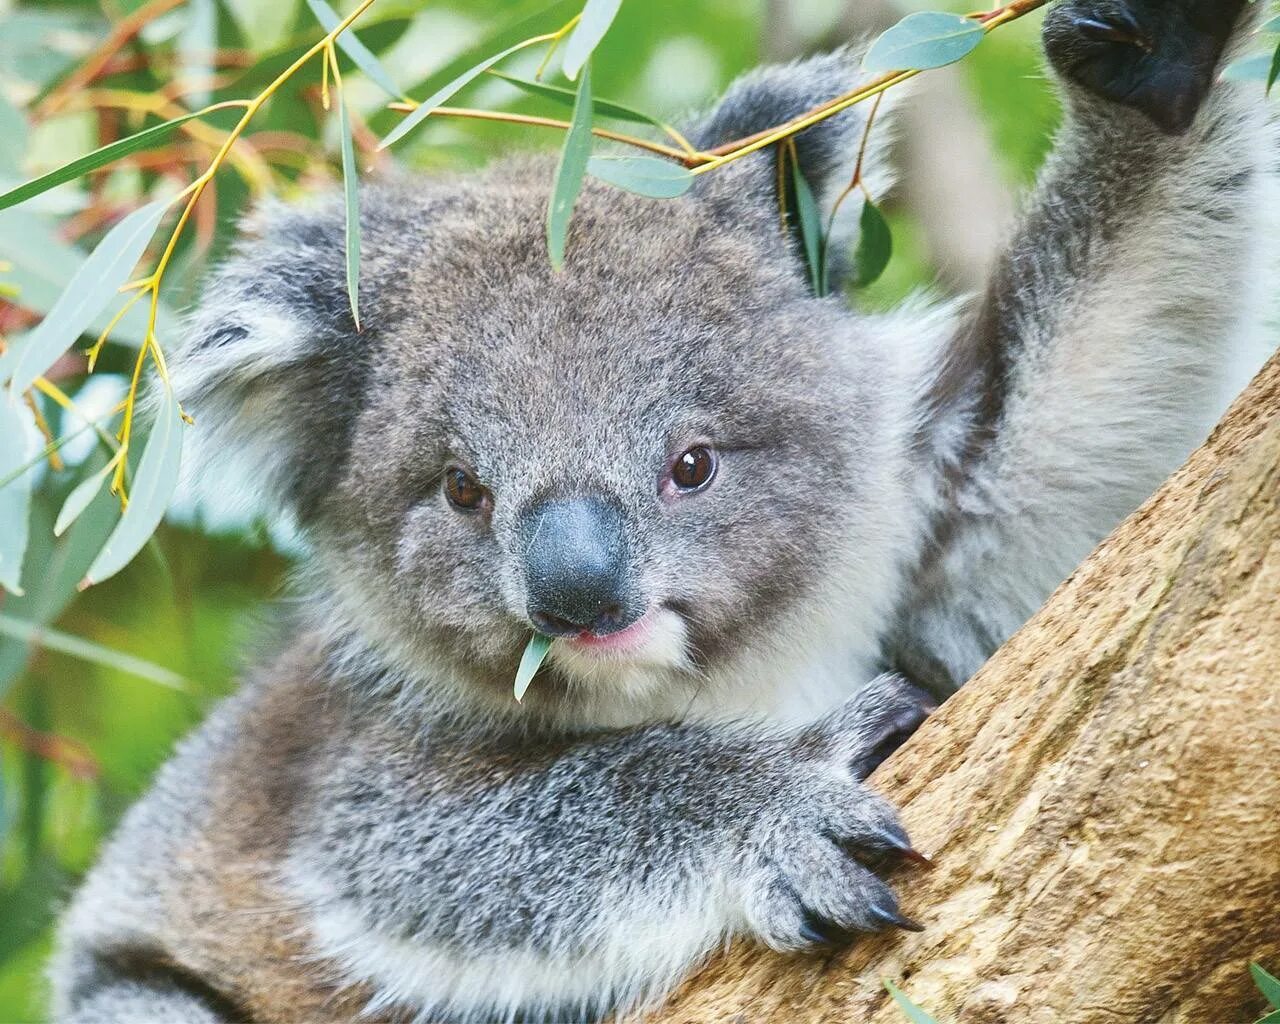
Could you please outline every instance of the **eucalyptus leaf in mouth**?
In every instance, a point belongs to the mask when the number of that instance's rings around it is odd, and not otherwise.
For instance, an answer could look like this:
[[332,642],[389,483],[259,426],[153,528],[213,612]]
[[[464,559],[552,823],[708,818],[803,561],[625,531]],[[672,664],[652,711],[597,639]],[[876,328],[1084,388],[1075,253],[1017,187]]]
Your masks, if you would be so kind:
[[514,685],[514,695],[517,702],[521,702],[529,686],[542,664],[549,650],[552,641],[551,637],[535,632],[531,637],[523,653],[517,672]]

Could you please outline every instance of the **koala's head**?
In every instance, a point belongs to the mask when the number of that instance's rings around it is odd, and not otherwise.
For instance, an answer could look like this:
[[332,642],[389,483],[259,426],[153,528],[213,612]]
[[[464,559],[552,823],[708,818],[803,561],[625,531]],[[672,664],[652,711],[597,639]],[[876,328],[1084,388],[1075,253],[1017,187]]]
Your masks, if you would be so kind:
[[[763,154],[711,174],[680,200],[650,201],[589,180],[574,213],[565,268],[555,273],[547,258],[544,226],[554,162],[543,158],[501,164],[480,175],[364,189],[360,331],[353,326],[346,292],[341,204],[269,211],[210,286],[174,375],[202,434],[251,463],[255,475],[306,527],[336,605],[372,645],[404,664],[476,683],[508,703],[515,664],[533,629],[557,638],[539,700],[591,691],[598,700],[641,700],[655,688],[698,678],[776,640],[778,623],[826,619],[862,558],[874,573],[887,491],[895,487],[883,453],[893,416],[882,387],[892,355],[834,299],[814,299],[795,243],[781,231],[772,155]],[[749,76],[695,132],[708,146],[780,122],[849,87],[856,75],[839,55]],[[850,113],[800,137],[801,162],[820,195],[832,198],[846,184],[862,134],[860,115]]]

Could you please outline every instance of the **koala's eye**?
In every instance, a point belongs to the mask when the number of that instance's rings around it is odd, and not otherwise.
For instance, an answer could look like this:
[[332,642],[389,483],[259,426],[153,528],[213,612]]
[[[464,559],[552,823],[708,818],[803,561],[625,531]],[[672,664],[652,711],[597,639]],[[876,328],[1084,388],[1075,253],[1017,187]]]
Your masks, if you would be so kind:
[[706,446],[699,445],[691,448],[679,455],[672,465],[670,472],[671,481],[677,491],[686,493],[698,490],[708,485],[716,473],[717,461],[714,451]]
[[487,506],[490,501],[489,492],[466,470],[457,466],[451,466],[444,473],[444,488],[446,496],[452,505],[466,511],[477,511]]

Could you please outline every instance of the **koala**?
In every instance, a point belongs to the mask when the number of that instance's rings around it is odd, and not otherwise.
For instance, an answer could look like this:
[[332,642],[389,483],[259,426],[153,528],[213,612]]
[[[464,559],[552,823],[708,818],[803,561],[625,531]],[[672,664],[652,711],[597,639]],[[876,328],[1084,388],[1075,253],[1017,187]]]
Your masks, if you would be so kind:
[[[1048,62],[1062,86],[1067,118],[1039,183],[983,295],[869,315],[811,293],[798,246],[780,227],[774,155],[764,151],[704,176],[683,198],[656,202],[589,181],[576,208],[565,269],[550,268],[542,229],[554,161],[526,155],[468,176],[382,183],[363,197],[363,329],[353,325],[345,292],[341,203],[267,209],[208,287],[171,374],[209,447],[196,461],[205,474],[231,457],[304,529],[311,550],[293,639],[185,742],[120,828],[64,917],[52,973],[56,1019],[64,1023],[335,1020],[581,1020],[650,1007],[728,940],[757,941],[782,952],[827,949],[886,928],[917,928],[880,873],[914,851],[891,806],[863,785],[864,777],[1041,604],[1056,585],[1203,438],[1259,338],[1272,144],[1258,90],[1216,81],[1216,70],[1248,35],[1245,0],[1060,0],[1043,25]],[[750,72],[688,130],[704,148],[780,123],[860,81],[858,51]],[[829,204],[847,181],[866,126],[859,106],[798,136],[799,159],[820,200]],[[553,642],[522,704],[511,693],[522,650],[535,630]],[[872,131],[873,189],[888,187],[884,132]],[[850,226],[838,221],[833,249],[848,247]]]

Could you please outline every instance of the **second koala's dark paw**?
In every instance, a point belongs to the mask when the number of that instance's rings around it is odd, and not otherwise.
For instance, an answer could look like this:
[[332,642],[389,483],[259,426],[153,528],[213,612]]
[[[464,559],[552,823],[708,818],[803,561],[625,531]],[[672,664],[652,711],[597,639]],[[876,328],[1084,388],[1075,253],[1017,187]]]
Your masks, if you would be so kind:
[[1246,0],[1061,0],[1045,18],[1044,38],[1047,55],[1059,74],[1098,96],[1142,111],[1165,133],[1181,134],[1190,127],[1213,82],[1221,56],[1246,5]]

